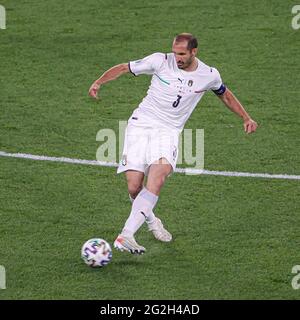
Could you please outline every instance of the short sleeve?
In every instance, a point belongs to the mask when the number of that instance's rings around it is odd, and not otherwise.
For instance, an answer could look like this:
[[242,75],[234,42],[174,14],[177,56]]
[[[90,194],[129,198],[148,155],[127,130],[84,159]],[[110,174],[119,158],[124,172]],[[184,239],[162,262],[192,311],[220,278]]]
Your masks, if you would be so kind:
[[211,68],[214,78],[211,84],[210,90],[211,89],[215,94],[220,95],[222,95],[226,90],[226,89],[225,85],[224,85],[219,72],[216,68]]
[[134,74],[136,76],[142,74],[150,74],[150,75],[156,72],[161,66],[165,58],[165,54],[161,53],[154,53],[148,56],[147,56],[142,59],[134,61],[130,61],[128,65],[129,67],[130,72]]

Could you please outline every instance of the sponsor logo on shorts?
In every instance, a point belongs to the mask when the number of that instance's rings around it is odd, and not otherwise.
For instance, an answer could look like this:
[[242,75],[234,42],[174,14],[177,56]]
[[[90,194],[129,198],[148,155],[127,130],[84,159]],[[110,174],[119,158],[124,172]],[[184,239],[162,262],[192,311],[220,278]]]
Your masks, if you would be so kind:
[[173,153],[173,161],[177,160],[176,159],[177,153],[177,148],[178,147],[174,146]]

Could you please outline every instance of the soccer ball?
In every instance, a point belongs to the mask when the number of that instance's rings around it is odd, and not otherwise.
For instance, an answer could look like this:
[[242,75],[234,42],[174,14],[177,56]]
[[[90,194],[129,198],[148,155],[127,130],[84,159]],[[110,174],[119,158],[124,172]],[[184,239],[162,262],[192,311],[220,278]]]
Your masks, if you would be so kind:
[[87,241],[86,241],[82,247],[81,252],[81,256],[85,263],[90,266],[93,267],[102,267],[106,265],[111,261],[112,257],[112,252],[110,244],[104,240],[99,238],[94,238]]

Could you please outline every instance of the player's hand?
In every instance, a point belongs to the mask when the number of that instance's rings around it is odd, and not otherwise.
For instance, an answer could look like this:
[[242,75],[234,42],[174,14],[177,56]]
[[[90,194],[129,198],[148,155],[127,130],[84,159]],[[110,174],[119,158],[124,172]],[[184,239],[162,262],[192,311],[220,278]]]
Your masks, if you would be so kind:
[[92,98],[96,99],[100,99],[98,97],[98,93],[100,86],[100,85],[95,82],[94,82],[90,88],[89,90],[89,94]]
[[244,121],[244,129],[247,134],[249,134],[256,131],[257,127],[258,126],[256,122],[250,118]]

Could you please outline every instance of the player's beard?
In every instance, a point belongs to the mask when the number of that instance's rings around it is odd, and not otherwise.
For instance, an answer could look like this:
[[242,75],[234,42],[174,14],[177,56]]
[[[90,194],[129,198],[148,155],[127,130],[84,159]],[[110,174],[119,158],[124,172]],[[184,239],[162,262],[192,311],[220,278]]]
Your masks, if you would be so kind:
[[178,62],[177,65],[179,69],[183,69],[183,70],[187,68],[192,64],[193,60],[193,56],[192,56],[185,62]]

